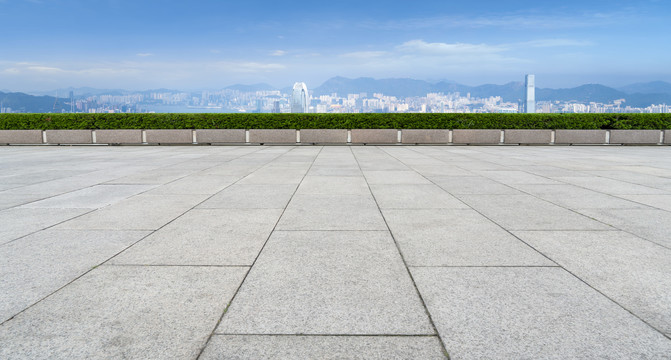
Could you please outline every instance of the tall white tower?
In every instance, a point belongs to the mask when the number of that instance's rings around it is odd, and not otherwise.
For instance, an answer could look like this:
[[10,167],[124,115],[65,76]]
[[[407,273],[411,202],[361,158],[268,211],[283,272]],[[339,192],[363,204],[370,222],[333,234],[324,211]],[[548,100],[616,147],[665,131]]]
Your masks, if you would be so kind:
[[298,82],[294,84],[293,89],[291,100],[291,113],[308,113],[308,90],[306,84],[302,82]]
[[525,80],[525,94],[524,107],[525,113],[536,113],[535,100],[535,75],[527,74]]

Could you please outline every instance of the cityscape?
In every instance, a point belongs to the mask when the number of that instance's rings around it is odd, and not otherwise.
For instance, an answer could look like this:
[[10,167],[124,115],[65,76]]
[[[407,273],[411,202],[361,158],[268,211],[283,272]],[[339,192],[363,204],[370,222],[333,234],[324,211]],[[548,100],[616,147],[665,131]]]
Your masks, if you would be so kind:
[[[72,113],[671,113],[671,107],[665,103],[637,106],[629,104],[624,97],[608,101],[560,100],[537,100],[535,75],[529,74],[525,76],[523,96],[515,102],[494,93],[487,96],[477,96],[467,92],[428,92],[422,96],[394,96],[381,92],[359,92],[345,93],[341,91],[318,95],[303,82],[296,82],[292,88],[282,89],[256,89],[252,86],[231,87],[220,90],[187,91],[169,90],[137,91],[100,91],[96,94],[76,94],[72,89],[64,96],[55,93],[53,108],[49,112]],[[38,112],[27,107],[15,107],[0,100],[0,113]]]

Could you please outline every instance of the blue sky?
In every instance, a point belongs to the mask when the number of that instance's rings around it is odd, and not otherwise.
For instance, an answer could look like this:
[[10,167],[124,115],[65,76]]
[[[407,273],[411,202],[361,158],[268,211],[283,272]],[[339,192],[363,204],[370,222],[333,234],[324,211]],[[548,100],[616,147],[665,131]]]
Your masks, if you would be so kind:
[[167,1],[145,0],[0,0],[0,89],[23,91],[86,86],[101,88],[147,89],[162,87],[180,89],[216,89],[232,84],[265,82],[281,88],[301,80],[314,88],[332,76],[406,77],[429,80],[448,80],[470,85],[522,81],[524,73],[535,73],[539,87],[568,87],[588,83],[601,83],[613,86],[656,80],[671,81],[671,6],[667,0],[527,1],[369,1],[295,2],[250,0],[242,1],[185,1],[175,4]]

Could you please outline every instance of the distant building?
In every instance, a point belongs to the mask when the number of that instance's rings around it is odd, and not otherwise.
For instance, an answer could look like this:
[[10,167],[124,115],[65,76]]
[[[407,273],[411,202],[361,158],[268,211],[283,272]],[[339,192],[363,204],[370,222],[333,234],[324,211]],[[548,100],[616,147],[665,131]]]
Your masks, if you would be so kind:
[[535,75],[527,74],[525,80],[525,97],[523,107],[524,105],[524,113],[536,113],[535,98]]
[[274,101],[273,108],[273,113],[281,113],[280,106],[280,102],[278,101]]
[[298,83],[298,82],[294,84],[293,89],[291,100],[291,113],[308,113],[308,90],[306,84],[302,82]]

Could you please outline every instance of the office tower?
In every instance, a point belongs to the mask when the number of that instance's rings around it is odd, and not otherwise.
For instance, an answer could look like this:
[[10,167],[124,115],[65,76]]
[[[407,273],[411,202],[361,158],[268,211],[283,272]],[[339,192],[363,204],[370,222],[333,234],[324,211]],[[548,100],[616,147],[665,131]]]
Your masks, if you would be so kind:
[[524,112],[526,113],[536,113],[535,104],[535,75],[527,74],[525,80],[525,89]]
[[75,106],[74,99],[74,92],[72,91],[69,92],[70,104],[70,113],[74,113]]
[[295,83],[293,87],[293,91],[291,99],[291,113],[308,113],[308,92],[307,87],[305,83],[299,82],[301,83]]
[[273,109],[273,113],[281,113],[280,106],[280,102],[278,101],[274,101]]

